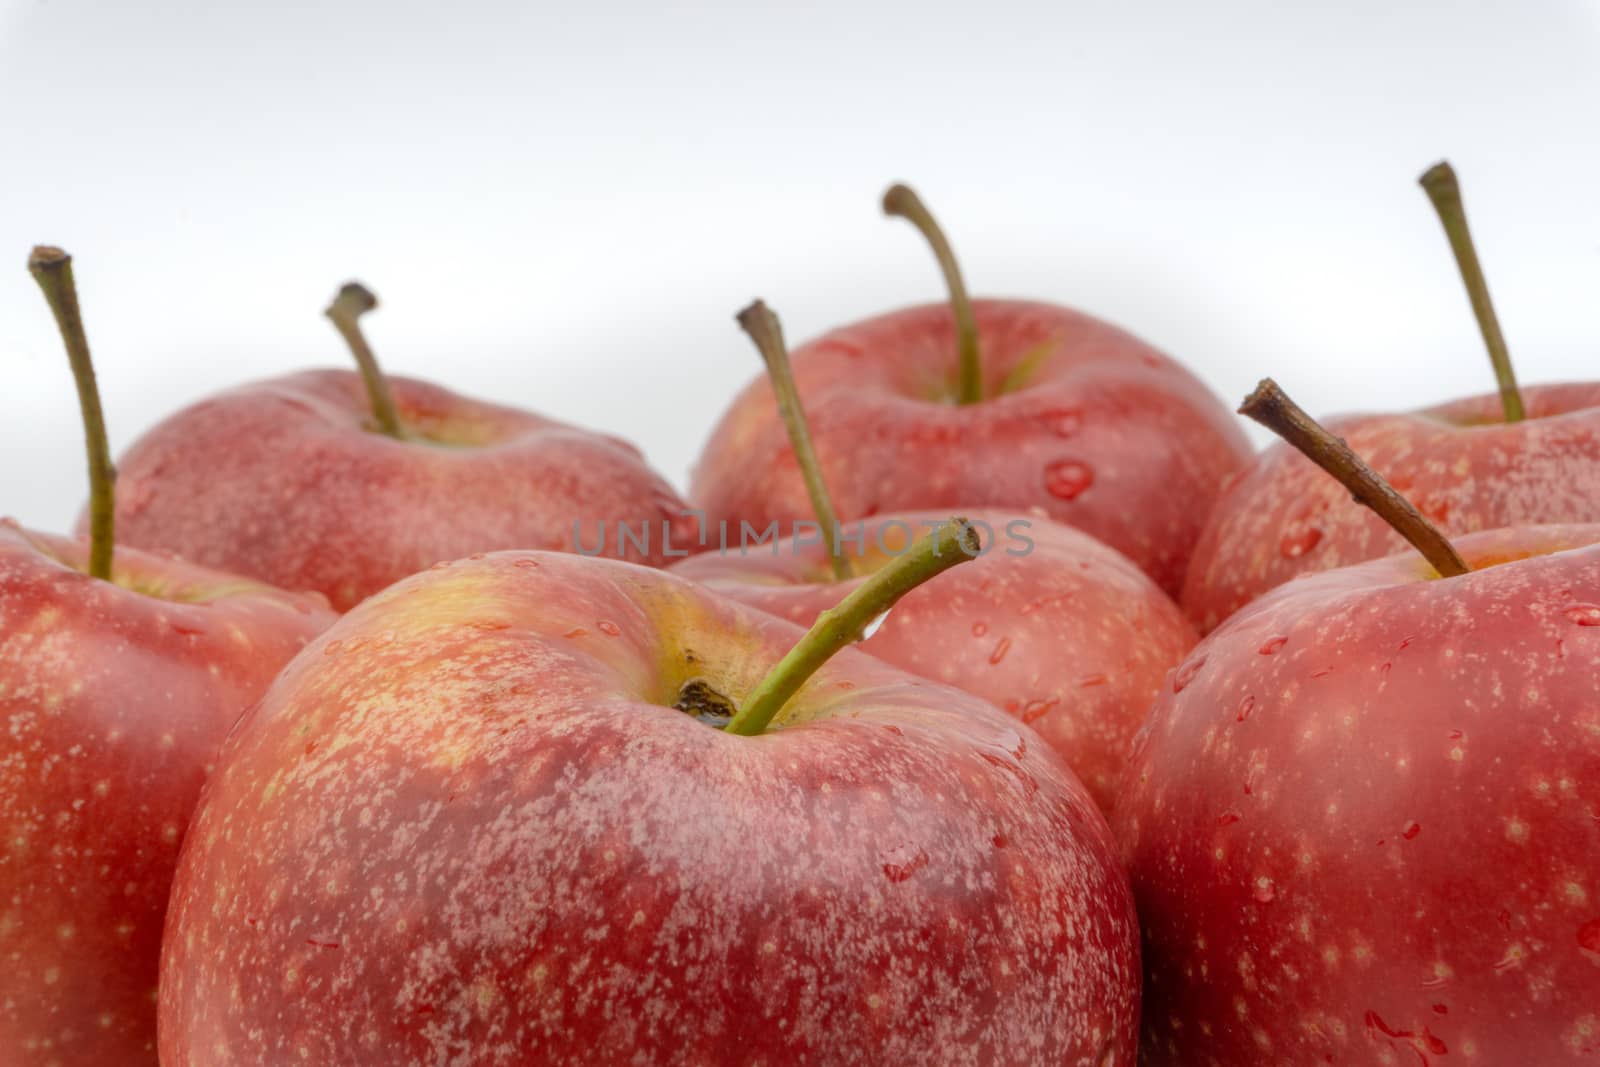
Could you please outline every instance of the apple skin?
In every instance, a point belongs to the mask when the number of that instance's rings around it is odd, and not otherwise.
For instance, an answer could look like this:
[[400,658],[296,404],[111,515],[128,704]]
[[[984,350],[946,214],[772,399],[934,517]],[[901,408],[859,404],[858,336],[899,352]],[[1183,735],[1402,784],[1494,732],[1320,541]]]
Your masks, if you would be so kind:
[[161,931],[179,844],[209,767],[230,727],[295,652],[335,618],[320,596],[287,594],[252,582],[127,550],[116,552],[112,583],[88,577],[85,544],[34,532],[6,519],[0,522],[0,726],[6,730],[0,763],[0,1062],[12,1067],[57,1064],[155,1064],[155,998]]
[[1155,706],[1133,754],[1115,818],[1142,919],[1147,970],[1142,1061],[1152,1067],[1255,1063],[1590,1064],[1600,1052],[1600,543],[1600,525],[1527,527],[1462,536],[1456,546],[1474,573],[1440,581],[1415,552],[1308,577],[1267,593],[1202,641]]
[[[477,401],[418,380],[388,377],[402,424],[423,441],[400,441],[370,429],[369,404],[359,374],[338,370],[314,370],[241,386],[179,411],[145,434],[119,461],[118,534],[125,542],[246,575],[286,588],[321,591],[341,612],[390,583],[443,560],[506,547],[574,550],[574,521],[580,523],[580,545],[593,552],[657,566],[697,548],[698,529],[680,498],[629,443],[519,410]],[[651,528],[648,552],[617,544],[620,522]],[[663,523],[672,531],[670,549],[662,545]]]
[[[1171,595],[1177,596],[1194,542],[1223,480],[1252,454],[1236,419],[1183,367],[1125,331],[1079,312],[1047,303],[980,299],[972,304],[980,336],[985,401],[967,406],[953,403],[958,361],[953,319],[945,304],[909,308],[838,329],[793,351],[793,370],[822,470],[841,520],[912,510],[989,507],[1043,512],[1098,538],[1129,557]],[[769,383],[762,377],[742,391],[715,430],[693,473],[690,496],[710,519],[770,523],[812,518],[812,508]]]
[[[1499,394],[1478,395],[1410,413],[1343,416],[1323,422],[1449,535],[1528,524],[1585,523],[1600,519],[1600,383],[1571,383],[1522,388],[1527,418],[1517,424],[1504,424]],[[1192,558],[1180,603],[1204,633],[1254,598],[1300,574],[1344,566],[1409,550],[1403,539],[1295,449],[1280,443],[1266,450],[1229,485],[1211,513]]]
[[[1173,601],[1125,557],[1082,532],[1038,516],[978,510],[965,513],[985,541],[986,553],[908,593],[877,629],[856,646],[907,671],[967,690],[1029,724],[1062,757],[1104,810],[1109,812],[1130,745],[1166,675],[1196,643],[1195,633]],[[789,542],[777,554],[758,548],[711,550],[673,565],[673,572],[805,627],[864,581],[834,582],[823,544]],[[843,543],[859,576],[876,569],[905,547],[908,529],[919,535],[951,517],[943,512],[912,512],[844,525],[861,539]]]
[[655,569],[564,554],[508,552],[456,563],[398,584],[352,611],[294,661],[230,739],[185,846],[167,930],[161,993],[161,1051],[166,1066],[280,1063],[517,1065],[535,1063],[769,1064],[996,1063],[1132,1064],[1138,1003],[1137,922],[1107,826],[1085,790],[1036,735],[970,695],[908,675],[849,648],[823,666],[760,737],[729,736],[667,706],[693,677],[740,701],[801,634],[799,628]]

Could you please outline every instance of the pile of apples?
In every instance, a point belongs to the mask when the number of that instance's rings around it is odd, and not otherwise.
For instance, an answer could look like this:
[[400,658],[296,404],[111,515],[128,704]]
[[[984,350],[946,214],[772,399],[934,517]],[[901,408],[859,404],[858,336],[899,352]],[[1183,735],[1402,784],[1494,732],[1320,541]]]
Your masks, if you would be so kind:
[[1046,1064],[1552,1064],[1600,1059],[1600,382],[1518,388],[1451,173],[1443,163],[1423,175],[1465,279],[1501,388],[1418,412],[1314,421],[1268,379],[1240,408],[1286,440],[1254,455],[1237,419],[1177,362],[1108,323],[1051,303],[970,299],[948,241],[912,190],[894,185],[883,205],[926,235],[950,298],[839,328],[789,353],[776,315],[758,301],[737,317],[767,365],[714,428],[684,500],[625,442],[381,371],[359,323],[377,299],[352,282],[327,310],[358,364],[245,385],[171,415],[112,465],[69,255],[41,246],[28,261],[58,323],[80,392],[91,496],[75,538],[0,527],[0,1065]]

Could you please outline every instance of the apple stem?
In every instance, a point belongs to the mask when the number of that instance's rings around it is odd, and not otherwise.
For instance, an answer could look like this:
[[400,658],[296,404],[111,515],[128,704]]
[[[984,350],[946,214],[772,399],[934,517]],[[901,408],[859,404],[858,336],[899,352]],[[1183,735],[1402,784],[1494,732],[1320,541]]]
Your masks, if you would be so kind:
[[884,214],[905,218],[919,230],[932,248],[948,287],[950,304],[956,326],[960,361],[958,403],[963,405],[981,402],[983,392],[978,333],[972,308],[959,266],[945,234],[918,195],[906,185],[896,183],[885,192],[882,203]]
[[81,315],[70,255],[57,247],[39,246],[33,249],[28,262],[29,270],[43,292],[53,314],[67,352],[77,390],[85,436],[90,488],[90,547],[88,573],[96,579],[111,580],[114,551],[116,471],[111,458],[105,420],[90,351]]
[[844,647],[856,641],[872,622],[892,608],[906,593],[947,570],[976,557],[981,548],[976,531],[964,518],[954,517],[873,574],[834,607],[822,613],[786,656],[760,682],[724,729],[729,733],[747,736],[760,735],[785,704],[827,660]]
[[1237,411],[1268,428],[1338,480],[1353,496],[1356,501],[1372,510],[1416,548],[1443,578],[1467,574],[1470,569],[1441,531],[1340,439],[1310,417],[1270,378],[1262,380]]
[[1505,340],[1491,300],[1485,276],[1469,229],[1458,179],[1450,163],[1442,161],[1422,174],[1419,181],[1437,212],[1450,244],[1493,366],[1507,423],[1519,422],[1524,418],[1524,407]]
[[404,436],[389,385],[359,324],[360,317],[378,306],[378,298],[368,289],[356,281],[344,284],[325,313],[348,345],[356,361],[365,385],[374,419],[380,432],[398,439]]
[[833,574],[838,581],[845,581],[854,576],[851,565],[843,552],[836,513],[815,452],[778,317],[761,300],[757,300],[736,315],[738,323],[754,343],[765,361],[770,381],[818,522],[823,528]]

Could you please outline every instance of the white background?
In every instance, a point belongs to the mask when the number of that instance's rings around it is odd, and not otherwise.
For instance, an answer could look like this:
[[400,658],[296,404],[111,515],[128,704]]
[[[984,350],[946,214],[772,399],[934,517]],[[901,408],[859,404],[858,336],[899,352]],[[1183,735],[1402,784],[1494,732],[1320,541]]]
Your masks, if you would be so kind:
[[759,365],[730,316],[755,294],[770,300],[796,341],[835,324],[941,294],[933,263],[909,226],[878,215],[877,194],[894,178],[915,183],[950,230],[975,290],[1069,302],[1119,322],[1188,362],[1229,401],[1271,372],[1312,411],[1416,406],[1493,386],[1444,238],[1414,177],[1442,155],[1456,163],[1514,356],[1527,382],[1600,374],[1600,2],[1583,0],[1134,3],[491,3],[0,0],[0,509],[44,528],[68,525],[83,495],[83,462],[71,382],[43,304],[22,266],[30,244],[54,242],[73,252],[117,449],[175,407],[232,383],[346,357],[320,310],[341,280],[359,276],[385,300],[367,325],[386,367],[629,436],[680,486],[716,415]]

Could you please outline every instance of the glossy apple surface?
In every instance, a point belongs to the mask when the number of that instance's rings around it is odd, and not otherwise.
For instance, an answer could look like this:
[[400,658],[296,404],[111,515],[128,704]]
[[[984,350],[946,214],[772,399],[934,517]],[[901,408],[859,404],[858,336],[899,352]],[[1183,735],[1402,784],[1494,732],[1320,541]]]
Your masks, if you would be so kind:
[[285,594],[256,583],[124,549],[116,553],[112,583],[83,574],[87,552],[80,542],[27,531],[6,519],[0,531],[0,806],[0,1063],[25,1067],[59,1064],[155,1064],[155,992],[162,925],[179,845],[206,774],[228,729],[294,653],[335,618],[321,597]]
[[[1083,530],[1128,556],[1170,594],[1177,595],[1194,541],[1224,478],[1247,460],[1251,450],[1234,417],[1186,369],[1132,335],[1088,315],[1045,303],[979,299],[973,305],[980,337],[985,400],[956,405],[957,347],[951,313],[945,304],[917,307],[842,327],[792,352],[793,369],[824,476],[841,520],[920,509],[1039,508],[1053,518]],[[812,509],[769,384],[763,377],[744,389],[719,424],[695,467],[690,497],[712,520],[767,522],[812,518]]]
[[1202,641],[1155,708],[1133,756],[1115,818],[1143,924],[1147,971],[1143,1059],[1153,1067],[1220,1063],[1577,1064],[1600,1057],[1600,543],[1600,526],[1550,526],[1487,532],[1455,539],[1473,573],[1442,580],[1414,553],[1308,577],[1263,596]]
[[[1412,413],[1350,416],[1326,420],[1326,425],[1448,534],[1540,523],[1584,523],[1600,519],[1600,382],[1524,387],[1525,421],[1505,424],[1498,393],[1472,397]],[[1296,576],[1386,556],[1406,549],[1404,540],[1295,450],[1279,443],[1264,452],[1232,482],[1217,504],[1195,550],[1181,601],[1203,633],[1260,594]]]
[[[509,407],[477,401],[415,379],[388,378],[408,440],[399,440],[371,430],[367,394],[354,371],[309,371],[249,385],[206,399],[166,419],[137,442],[119,461],[118,534],[126,542],[261,579],[284,588],[320,591],[341,611],[392,582],[443,560],[504,548],[576,550],[658,565],[694,547],[695,525],[675,493],[628,443]],[[624,541],[619,524],[627,524],[635,537]]]
[[[983,537],[986,553],[910,592],[858,647],[907,671],[968,690],[1031,726],[1058,752],[1105,810],[1109,810],[1131,740],[1166,675],[1195,643],[1195,634],[1173,602],[1129,560],[1084,533],[1039,516],[973,510],[966,515]],[[853,539],[843,543],[859,577],[844,583],[834,581],[823,544],[805,540],[773,546],[717,547],[672,566],[674,572],[736,599],[806,627],[918,536],[950,516],[937,512],[913,512],[845,525]]]
[[359,606],[293,662],[231,738],[185,847],[167,933],[161,1000],[162,1061],[170,1067],[232,1063],[1131,1063],[1138,1002],[1137,926],[1107,827],[1087,794],[1039,737],[984,703],[847,649],[822,668],[759,737],[732,736],[672,707],[695,680],[738,702],[799,637],[800,629],[657,570],[554,553],[499,553],[414,577]]

